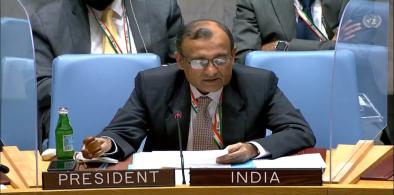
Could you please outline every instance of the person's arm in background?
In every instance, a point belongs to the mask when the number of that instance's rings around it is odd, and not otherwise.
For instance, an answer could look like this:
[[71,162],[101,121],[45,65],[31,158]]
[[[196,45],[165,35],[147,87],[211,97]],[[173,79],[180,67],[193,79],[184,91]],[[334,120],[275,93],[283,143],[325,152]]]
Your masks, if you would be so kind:
[[[288,42],[287,51],[303,51],[326,50],[330,50],[335,49],[336,38],[339,25],[343,12],[349,0],[338,0],[334,1],[322,1],[321,4],[323,10],[329,10],[324,13],[324,21],[326,25],[326,29],[331,29],[327,31],[329,40],[327,41],[321,41],[298,39],[294,38]],[[275,41],[262,45],[261,50],[267,51],[271,51],[275,50],[275,47],[278,41]],[[352,30],[351,34],[353,34],[359,30],[359,24],[353,24],[347,23],[348,28]]]
[[[244,64],[245,57],[249,52],[258,50],[269,51],[275,51],[275,47],[278,40],[273,40],[270,42],[263,44],[262,36],[259,21],[263,18],[258,18],[259,14],[255,11],[265,11],[263,10],[255,10],[255,5],[252,1],[248,0],[242,0],[237,2],[236,15],[234,19],[234,23],[233,32],[237,49],[237,62]],[[288,46],[287,50],[292,51],[319,50],[333,49],[336,44],[331,41],[326,41],[324,42],[308,40],[297,39],[293,39],[288,42]],[[273,37],[273,39],[277,39],[277,37]]]
[[258,25],[256,16],[255,11],[250,1],[238,1],[236,7],[236,15],[234,19],[233,26],[233,33],[235,44],[237,51],[236,59],[239,64],[244,64],[244,60],[246,56],[246,54],[252,51],[260,50],[262,43],[260,32]]
[[30,21],[32,30],[34,47],[35,59],[36,70],[37,88],[38,112],[38,146],[40,151],[44,148],[43,143],[49,136],[50,122],[49,124],[50,118],[51,92],[52,66],[52,60],[54,59],[54,55],[53,50],[50,46],[49,41],[45,33],[44,26],[40,17],[34,12],[30,14]]
[[[265,6],[264,1],[241,0],[237,2],[236,16],[234,19],[234,25],[233,30],[237,51],[237,62],[244,63],[244,58],[248,52],[257,50],[270,51],[275,51],[277,42],[281,39],[277,37],[285,35],[280,35],[281,31],[275,30],[271,32],[274,37],[271,38],[271,41],[263,40],[261,26],[264,22],[264,18],[260,17],[264,16],[265,17],[267,14],[256,13],[256,11],[265,11],[261,9],[255,10],[256,9]],[[287,51],[303,51],[324,50],[335,49],[335,38],[336,34],[334,30],[333,33],[329,34],[330,40],[326,41],[305,40],[301,39],[282,40],[288,42]],[[331,6],[326,9],[336,9],[329,16],[327,24],[329,29],[330,29],[336,29],[339,24],[340,18],[337,14],[340,14],[339,10],[344,8],[347,0],[335,2],[330,1],[328,5],[325,4],[321,6]]]
[[42,22],[38,16],[34,13],[31,14],[30,20],[32,28],[35,54],[36,71],[37,83],[37,89],[38,101],[39,109],[50,107],[51,96],[50,95],[51,91],[51,87],[52,61],[54,59],[54,55],[50,46],[49,41],[46,36]]
[[[48,138],[50,114],[52,69],[52,62],[58,55],[70,53],[90,53],[90,41],[88,19],[80,1],[31,1],[27,0],[23,2],[28,12],[32,30],[35,56],[37,87],[39,120],[38,118],[38,126],[40,137],[44,139]],[[87,17],[79,17],[81,14]],[[39,146],[41,146],[41,140],[39,140]]]
[[170,47],[170,51],[169,56],[173,59],[175,59],[176,45],[176,37],[179,30],[183,28],[184,24],[182,14],[181,16],[181,11],[177,3],[177,0],[171,0],[171,13],[167,21],[167,25],[168,31],[167,29],[168,35],[168,39],[170,44],[169,49]]

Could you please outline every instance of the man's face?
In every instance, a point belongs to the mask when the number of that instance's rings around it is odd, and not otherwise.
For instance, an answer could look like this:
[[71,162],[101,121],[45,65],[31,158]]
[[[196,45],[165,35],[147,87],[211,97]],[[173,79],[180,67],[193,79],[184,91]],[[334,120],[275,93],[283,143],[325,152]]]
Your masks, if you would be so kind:
[[[176,57],[179,67],[183,70],[188,81],[202,93],[205,94],[216,91],[230,82],[232,74],[232,66],[234,62],[235,53],[235,49],[231,47],[230,41],[225,32],[223,32],[220,28],[213,24],[214,25],[204,26],[204,27],[209,29],[213,32],[213,36],[208,39],[197,39],[193,40],[185,37],[181,46],[182,50],[182,53],[177,52]],[[194,60],[205,60],[209,60],[208,64],[200,69],[194,67],[189,63]],[[214,65],[215,61],[219,63],[220,59],[226,59],[226,63],[223,65]]]
[[115,0],[83,0],[86,4],[95,9],[99,10],[103,10],[111,4]]

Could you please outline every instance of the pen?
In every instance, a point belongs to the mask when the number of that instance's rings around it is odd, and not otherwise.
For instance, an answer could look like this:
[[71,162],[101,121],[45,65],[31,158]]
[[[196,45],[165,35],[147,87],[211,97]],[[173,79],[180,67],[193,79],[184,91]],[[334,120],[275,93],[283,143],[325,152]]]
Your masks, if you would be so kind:
[[104,170],[108,167],[108,163],[103,163],[97,168],[101,169],[105,169]]

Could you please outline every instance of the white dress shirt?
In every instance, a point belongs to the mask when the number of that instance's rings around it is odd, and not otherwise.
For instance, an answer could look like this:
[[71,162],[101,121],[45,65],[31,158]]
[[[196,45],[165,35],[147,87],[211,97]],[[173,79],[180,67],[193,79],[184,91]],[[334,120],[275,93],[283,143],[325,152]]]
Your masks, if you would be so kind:
[[[129,29],[129,35],[131,46],[131,51],[128,52],[133,54],[137,53],[135,44],[129,24],[124,25],[123,15],[124,11],[123,0],[115,0],[110,6],[114,12],[113,17],[113,21],[117,31],[118,37],[117,36],[118,43],[122,51],[125,52],[127,51],[126,46],[125,31],[124,26]],[[90,29],[91,43],[91,54],[103,54],[103,38],[104,34],[100,28],[95,18],[94,14],[100,19],[101,19],[103,12],[92,8],[88,9],[88,13]]]

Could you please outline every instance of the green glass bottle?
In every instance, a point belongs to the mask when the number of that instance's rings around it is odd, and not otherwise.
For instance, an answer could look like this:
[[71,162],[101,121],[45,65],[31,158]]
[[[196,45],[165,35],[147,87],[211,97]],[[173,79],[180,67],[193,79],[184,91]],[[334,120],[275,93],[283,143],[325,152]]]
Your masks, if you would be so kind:
[[68,116],[68,109],[65,107],[60,107],[58,111],[59,115],[58,123],[57,124],[55,133],[56,135],[56,154],[58,159],[73,159],[74,152],[73,141],[73,130],[70,124]]

